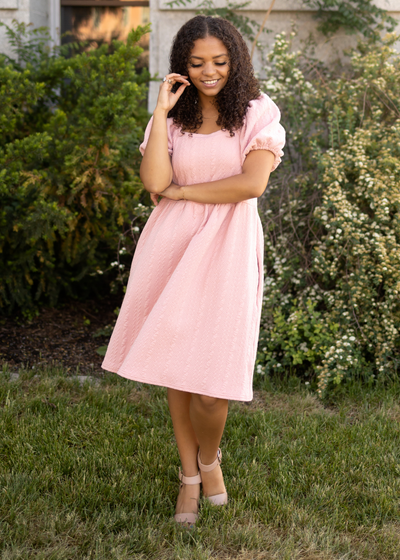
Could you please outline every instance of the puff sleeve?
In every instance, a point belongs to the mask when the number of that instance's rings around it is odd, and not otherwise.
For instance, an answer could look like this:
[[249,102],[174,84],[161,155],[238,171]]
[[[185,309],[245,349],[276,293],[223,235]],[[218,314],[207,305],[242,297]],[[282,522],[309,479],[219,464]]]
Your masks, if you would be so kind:
[[242,166],[246,157],[250,151],[261,149],[271,151],[275,156],[275,160],[271,171],[276,169],[280,162],[283,155],[282,149],[285,143],[285,131],[283,127],[280,123],[280,112],[277,106],[266,94],[262,94],[261,97],[250,102],[250,106],[247,111],[241,139]]
[[[152,116],[146,128],[143,142],[140,144],[139,149],[143,157],[147,145],[151,130],[153,121],[153,116]],[[168,152],[171,157],[173,150],[173,142],[171,126],[172,126],[172,118],[168,118],[167,121],[168,143]]]

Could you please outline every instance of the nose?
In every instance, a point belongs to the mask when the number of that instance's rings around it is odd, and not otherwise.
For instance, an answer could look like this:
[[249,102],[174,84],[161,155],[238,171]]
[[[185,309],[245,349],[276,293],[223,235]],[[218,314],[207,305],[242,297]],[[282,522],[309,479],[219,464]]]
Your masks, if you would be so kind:
[[204,64],[203,71],[203,75],[209,77],[214,75],[215,70],[212,62],[207,62]]

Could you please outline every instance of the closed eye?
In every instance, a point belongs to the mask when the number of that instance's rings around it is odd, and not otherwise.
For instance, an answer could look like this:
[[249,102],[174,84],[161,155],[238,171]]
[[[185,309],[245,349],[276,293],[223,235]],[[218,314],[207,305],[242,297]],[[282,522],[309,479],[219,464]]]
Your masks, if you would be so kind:
[[[227,64],[226,60],[225,62],[220,62],[222,63],[215,62],[215,65],[219,66],[223,66]],[[201,64],[195,64],[191,63],[190,66],[193,68],[197,68],[201,67]]]

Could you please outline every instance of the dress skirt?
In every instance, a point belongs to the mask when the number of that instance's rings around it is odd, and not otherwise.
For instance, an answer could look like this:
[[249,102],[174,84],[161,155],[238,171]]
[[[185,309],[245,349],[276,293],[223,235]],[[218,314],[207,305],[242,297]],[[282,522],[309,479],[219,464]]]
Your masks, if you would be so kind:
[[138,242],[122,307],[102,367],[129,379],[219,398],[248,401],[252,400],[252,381],[261,313],[263,278],[263,233],[255,201],[232,204],[201,204],[193,202],[162,199],[151,215]]

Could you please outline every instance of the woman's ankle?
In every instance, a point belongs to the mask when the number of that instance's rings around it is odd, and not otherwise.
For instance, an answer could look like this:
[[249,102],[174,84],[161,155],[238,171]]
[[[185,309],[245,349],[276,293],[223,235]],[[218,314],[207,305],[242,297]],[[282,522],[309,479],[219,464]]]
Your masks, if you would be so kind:
[[209,472],[202,472],[202,487],[203,495],[206,497],[222,493],[226,491],[223,474],[221,469],[219,465],[216,468]]
[[176,509],[176,513],[191,513],[189,512],[197,513],[199,500],[200,496],[200,484],[190,486],[184,485],[180,488],[177,501]]

